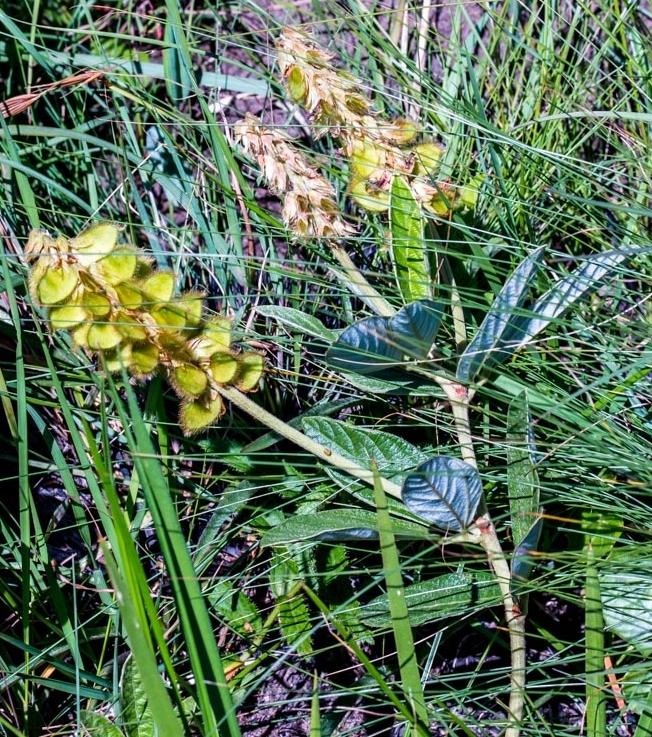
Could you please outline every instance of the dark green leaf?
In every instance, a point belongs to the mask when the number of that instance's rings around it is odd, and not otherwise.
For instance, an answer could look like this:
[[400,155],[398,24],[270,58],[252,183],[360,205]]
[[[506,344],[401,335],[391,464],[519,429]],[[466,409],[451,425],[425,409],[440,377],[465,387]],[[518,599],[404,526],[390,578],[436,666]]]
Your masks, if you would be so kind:
[[560,317],[567,308],[582,297],[599,281],[613,272],[616,266],[635,255],[638,249],[625,249],[621,251],[611,251],[591,257],[537,300],[530,310],[536,316],[525,318],[519,318],[514,324],[509,338],[514,350],[528,342],[545,328],[551,322]]
[[[490,572],[464,573],[447,574],[428,581],[419,582],[405,588],[405,597],[408,608],[410,625],[415,626],[436,621],[448,617],[458,617],[468,615],[477,610],[498,604],[500,600],[500,591],[494,576]],[[364,605],[360,611],[361,618],[366,624],[376,627],[391,627],[387,595],[385,594]]]
[[329,364],[338,370],[363,374],[374,374],[385,371],[391,367],[400,367],[404,362],[405,356],[420,359],[426,358],[438,331],[444,310],[443,304],[427,300],[421,300],[405,306],[392,318],[376,317],[366,318],[346,328],[327,352],[326,359]]
[[304,431],[309,437],[341,455],[371,470],[371,460],[375,461],[382,476],[389,479],[412,468],[425,461],[428,456],[417,448],[401,438],[387,432],[357,428],[329,418],[310,417],[303,420]]
[[445,308],[443,303],[425,300],[410,303],[399,310],[396,315],[389,319],[389,332],[399,349],[407,356],[421,360],[426,358],[435,340]]
[[537,548],[543,524],[543,517],[539,517],[530,528],[528,532],[523,539],[515,549],[512,560],[511,569],[511,588],[514,596],[519,597],[523,584],[529,580],[533,568],[536,562],[536,556]]
[[[378,539],[378,524],[375,512],[353,509],[338,509],[290,517],[264,535],[261,541],[262,547],[315,540],[343,541],[348,540]],[[425,539],[430,537],[427,527],[404,520],[393,518],[394,533],[398,537],[413,539]]]
[[443,456],[438,456],[422,464],[406,478],[402,490],[402,498],[408,509],[440,529],[459,531],[469,526],[475,518],[476,512],[482,498],[482,485],[478,472],[469,464],[459,459]]
[[327,350],[326,361],[335,368],[347,372],[355,372],[361,374],[372,374],[391,366],[400,366],[403,361],[403,353],[392,337],[389,331],[389,319],[382,317],[369,317],[358,322],[343,331],[336,342]]
[[524,302],[544,253],[544,247],[540,247],[523,260],[508,279],[490,309],[479,329],[459,360],[457,371],[457,375],[460,380],[466,382],[472,381],[482,369],[503,361],[513,352],[514,348],[512,344],[513,334],[510,328],[519,318],[517,312]]

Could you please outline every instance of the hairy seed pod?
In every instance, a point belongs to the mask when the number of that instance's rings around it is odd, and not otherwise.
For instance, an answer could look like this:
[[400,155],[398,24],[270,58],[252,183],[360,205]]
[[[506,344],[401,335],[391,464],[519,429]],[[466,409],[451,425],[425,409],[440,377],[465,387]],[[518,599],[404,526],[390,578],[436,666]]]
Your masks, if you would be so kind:
[[206,401],[201,399],[195,400],[186,400],[182,401],[179,411],[179,423],[185,435],[189,436],[205,429],[216,421],[224,412],[223,399],[218,395]]
[[218,352],[211,355],[209,371],[216,383],[224,385],[233,381],[239,370],[239,361],[231,352]]
[[257,388],[264,371],[264,359],[262,355],[253,351],[245,353],[239,357],[239,370],[235,382],[235,386],[240,390],[244,392],[252,392]]
[[188,363],[184,363],[173,368],[170,372],[170,379],[173,387],[179,396],[186,398],[194,398],[198,397],[204,393],[208,385],[208,378],[205,372],[195,365]]
[[109,222],[101,222],[92,225],[77,236],[69,240],[70,248],[81,265],[88,267],[113,251],[116,246],[121,228],[113,223]]

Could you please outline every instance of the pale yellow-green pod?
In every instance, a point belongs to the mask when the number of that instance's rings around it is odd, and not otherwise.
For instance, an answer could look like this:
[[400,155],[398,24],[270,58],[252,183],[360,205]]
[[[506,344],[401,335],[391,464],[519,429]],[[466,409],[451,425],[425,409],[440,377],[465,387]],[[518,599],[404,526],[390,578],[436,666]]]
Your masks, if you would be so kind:
[[40,303],[45,306],[58,304],[67,299],[72,293],[79,283],[80,279],[78,270],[76,266],[65,261],[61,261],[56,267],[47,267],[42,270],[42,274],[36,283],[35,292],[37,298]]
[[138,378],[144,379],[152,375],[156,370],[160,362],[160,357],[158,347],[152,343],[146,341],[141,343],[134,343],[131,348],[131,361],[128,367],[131,374]]
[[87,337],[87,345],[91,350],[100,351],[104,351],[112,349],[118,346],[125,338],[114,323],[108,322],[102,323],[94,323],[90,326]]
[[183,400],[180,406],[179,413],[179,423],[185,435],[189,436],[205,429],[215,422],[224,413],[224,405],[221,396],[217,395],[205,401],[201,400]]
[[100,222],[92,225],[77,236],[69,241],[70,248],[81,265],[88,267],[113,251],[116,246],[121,228],[112,222]]
[[212,376],[216,383],[224,385],[233,381],[239,370],[239,361],[231,352],[216,352],[211,356],[209,369]]
[[196,398],[203,394],[208,385],[208,378],[205,372],[193,364],[185,363],[174,367],[169,372],[172,385],[175,390],[181,397],[188,398]]
[[256,390],[264,372],[264,357],[260,354],[252,351],[242,354],[239,358],[239,370],[235,382],[235,386],[240,390],[244,392],[250,392]]
[[89,313],[82,305],[75,304],[56,306],[51,309],[49,313],[49,320],[51,329],[55,331],[63,329],[70,329],[92,318]]

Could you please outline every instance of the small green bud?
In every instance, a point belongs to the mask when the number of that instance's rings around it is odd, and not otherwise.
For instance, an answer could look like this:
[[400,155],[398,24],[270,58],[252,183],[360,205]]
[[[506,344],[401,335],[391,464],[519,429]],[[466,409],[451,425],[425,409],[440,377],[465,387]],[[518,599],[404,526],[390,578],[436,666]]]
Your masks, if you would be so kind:
[[174,292],[176,280],[174,273],[167,271],[154,271],[141,282],[141,287],[145,296],[146,300],[154,304],[170,302]]
[[138,378],[144,379],[152,375],[158,367],[160,360],[159,351],[156,345],[147,341],[140,343],[134,343],[131,348],[131,361],[129,364],[129,371]]
[[91,226],[74,238],[69,241],[70,247],[80,264],[87,267],[113,251],[117,243],[120,228],[115,224],[108,222],[99,222]]
[[72,328],[81,323],[90,319],[89,313],[80,305],[70,304],[55,307],[50,310],[49,319],[52,330],[68,329]]
[[110,301],[107,296],[101,293],[85,289],[81,300],[81,304],[93,317],[100,318],[106,317],[110,313],[112,306]]
[[116,326],[119,330],[128,340],[136,342],[147,339],[148,333],[144,325],[134,318],[122,312],[117,312],[113,321]]
[[390,196],[388,191],[373,186],[368,186],[366,181],[353,179],[349,189],[350,196],[363,208],[372,212],[386,212],[389,208],[389,204]]
[[199,335],[190,341],[188,346],[196,360],[201,360],[209,358],[214,354],[218,352],[225,352],[229,350],[231,342],[231,326],[230,321],[225,318],[217,317],[206,322]]
[[46,268],[36,287],[36,294],[39,302],[43,305],[52,305],[63,302],[70,296],[79,282],[79,274],[77,268],[63,260],[58,266],[54,267]]
[[416,158],[413,173],[417,176],[429,176],[438,169],[443,152],[443,148],[439,145],[435,143],[424,143],[414,147],[412,150]]
[[136,270],[138,259],[136,251],[122,247],[119,251],[115,251],[99,260],[90,266],[89,272],[100,281],[112,286],[120,284],[132,278]]

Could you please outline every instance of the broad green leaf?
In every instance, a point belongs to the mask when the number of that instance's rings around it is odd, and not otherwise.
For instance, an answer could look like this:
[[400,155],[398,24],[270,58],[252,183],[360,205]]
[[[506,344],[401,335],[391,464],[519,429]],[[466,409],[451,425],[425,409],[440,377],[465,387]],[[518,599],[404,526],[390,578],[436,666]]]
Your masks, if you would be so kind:
[[339,370],[364,374],[374,374],[385,371],[391,367],[399,367],[403,364],[405,356],[425,360],[433,344],[444,312],[443,304],[427,300],[421,300],[407,305],[391,318],[379,317],[366,318],[346,328],[327,352],[326,359],[329,364]]
[[281,630],[286,641],[298,654],[309,655],[312,651],[312,646],[309,635],[311,631],[310,615],[307,606],[301,587],[303,579],[297,562],[289,549],[278,549],[273,552],[270,563],[270,571],[269,575],[270,587],[275,598]]
[[629,248],[618,251],[610,251],[592,256],[537,300],[529,310],[535,316],[526,318],[521,317],[514,323],[509,337],[513,350],[524,345],[544,329],[553,321],[560,317],[566,309],[581,298],[599,281],[614,272],[616,266],[646,249]]
[[478,472],[469,464],[459,459],[443,456],[438,456],[423,463],[405,479],[402,489],[402,498],[408,509],[440,529],[460,531],[469,526],[475,518],[476,512],[482,498],[482,484]]
[[[405,599],[408,606],[409,620],[412,627],[450,617],[458,617],[468,615],[483,608],[499,604],[501,600],[500,591],[494,576],[489,572],[463,572],[443,575],[434,579],[407,586],[405,590]],[[391,625],[387,594],[378,597],[362,607],[360,614],[362,621],[371,626],[384,628]]]
[[347,372],[355,372],[361,374],[373,374],[389,367],[399,367],[403,362],[403,353],[393,339],[389,329],[389,319],[382,317],[368,317],[350,326],[343,331],[336,342],[327,350],[326,361],[335,368]]
[[510,329],[519,318],[518,310],[522,307],[544,253],[544,247],[539,247],[520,264],[506,281],[473,339],[460,358],[457,369],[457,377],[464,382],[471,382],[482,369],[503,361],[516,349],[510,343],[514,337]]
[[512,400],[508,408],[507,427],[507,479],[513,542],[515,547],[521,544],[528,534],[539,511],[539,483],[532,432],[532,424],[527,393],[523,392]]
[[306,417],[303,421],[304,432],[311,438],[343,456],[367,468],[371,468],[371,460],[375,461],[382,476],[389,479],[410,469],[425,461],[429,457],[410,443],[390,433],[374,430],[360,429],[330,418]]
[[436,338],[445,308],[443,303],[423,299],[409,304],[400,309],[393,317],[389,318],[389,332],[396,345],[407,356],[420,360],[426,358]]
[[87,710],[81,710],[79,719],[80,723],[79,737],[125,737],[124,733],[112,722],[106,717],[100,713]]
[[266,305],[257,308],[257,311],[261,316],[273,318],[283,325],[300,333],[312,336],[323,340],[329,343],[334,342],[337,338],[337,333],[325,327],[318,319],[299,310],[293,308],[271,305]]
[[122,722],[127,733],[128,737],[154,737],[156,730],[148,700],[147,694],[143,686],[140,673],[135,666],[133,658],[129,658],[125,664],[122,675],[121,684],[121,710]]
[[604,619],[607,627],[646,655],[652,655],[652,561],[641,557],[633,558],[629,550],[620,555],[611,557],[609,567],[600,570],[599,577]]
[[[351,508],[330,510],[309,514],[292,516],[265,534],[260,543],[262,547],[300,542],[309,540],[336,541],[372,539],[378,539],[378,524],[375,512]],[[413,539],[425,539],[430,538],[427,527],[406,520],[393,518],[394,533],[398,537]]]
[[390,218],[391,250],[400,290],[406,302],[431,296],[431,279],[424,233],[424,219],[422,209],[415,200],[411,191],[401,177],[397,176],[393,178],[390,201]]

